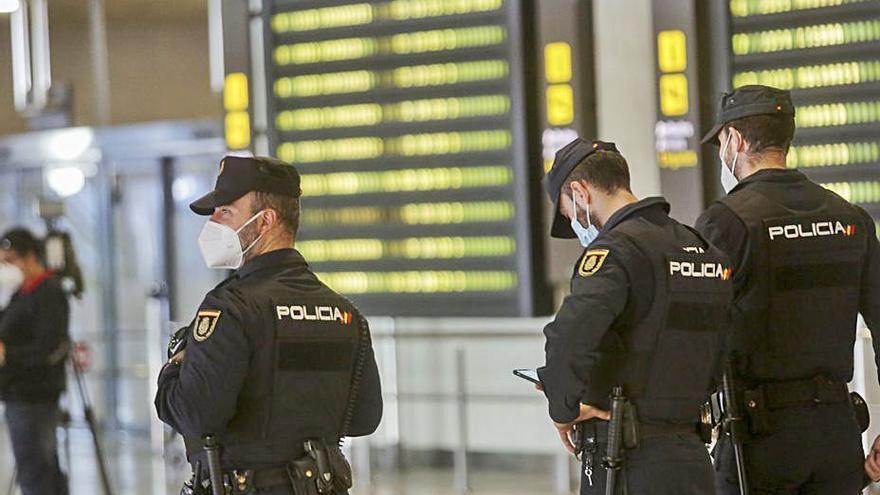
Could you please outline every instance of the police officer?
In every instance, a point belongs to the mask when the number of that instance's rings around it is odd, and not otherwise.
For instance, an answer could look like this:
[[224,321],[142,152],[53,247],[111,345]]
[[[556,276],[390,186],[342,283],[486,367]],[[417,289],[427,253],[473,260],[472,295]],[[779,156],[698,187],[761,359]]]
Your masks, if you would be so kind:
[[[320,282],[294,245],[300,216],[300,178],[294,167],[276,159],[261,157],[248,158],[228,156],[221,161],[215,189],[189,205],[195,213],[210,216],[199,237],[199,248],[208,267],[236,271],[206,295],[191,325],[183,330],[184,348],[173,356],[160,373],[155,403],[159,417],[184,436],[188,459],[193,466],[196,494],[209,478],[204,438],[210,434],[220,445],[224,481],[237,493],[290,494],[304,473],[315,474],[314,469],[298,471],[299,461],[319,456],[305,447],[306,439],[333,450],[340,437],[368,435],[378,427],[382,411],[379,377],[366,323],[355,306]],[[336,471],[332,472],[338,481],[351,474]],[[336,485],[332,493],[348,493],[344,486]]]
[[605,493],[605,471],[602,467],[609,416],[609,397],[613,386],[621,386],[635,412],[629,425],[639,430],[637,437],[629,439],[621,476],[629,494],[713,494],[713,477],[707,449],[697,433],[701,405],[710,393],[724,334],[730,298],[729,268],[723,256],[696,233],[668,216],[670,205],[660,196],[639,201],[631,192],[628,165],[612,143],[575,140],[559,151],[543,183],[556,209],[550,235],[563,238],[577,238],[586,249],[573,270],[570,295],[565,298],[553,322],[546,326],[546,365],[537,372],[548,400],[550,415],[566,448],[573,453],[572,428],[577,423],[598,444],[582,453],[584,471],[581,494]]
[[59,280],[43,263],[43,243],[28,230],[17,228],[7,231],[0,239],[0,271],[4,272],[2,290],[13,293],[6,307],[0,314],[0,394],[5,405],[5,414],[21,489],[24,495],[59,495],[68,493],[66,477],[58,467],[56,432],[60,416],[58,401],[66,383],[64,366],[69,348],[69,302]]
[[[697,229],[730,257],[734,267],[733,331],[729,345],[736,362],[736,376],[742,383],[743,408],[748,414],[750,434],[744,445],[745,466],[752,492],[758,493],[790,493],[857,494],[862,486],[862,444],[846,384],[853,376],[853,348],[859,311],[873,332],[875,353],[880,357],[880,259],[874,223],[866,212],[806,178],[800,171],[786,168],[786,156],[795,131],[795,111],[788,91],[753,84],[723,95],[717,123],[702,141],[720,145],[721,181],[727,195],[710,206],[697,221]],[[718,489],[723,495],[740,493],[729,438],[722,437],[715,452]]]

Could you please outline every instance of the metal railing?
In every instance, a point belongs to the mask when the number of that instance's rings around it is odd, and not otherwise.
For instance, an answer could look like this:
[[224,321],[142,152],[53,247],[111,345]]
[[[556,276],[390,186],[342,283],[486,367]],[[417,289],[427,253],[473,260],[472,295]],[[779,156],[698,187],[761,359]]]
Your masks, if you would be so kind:
[[[375,351],[382,375],[385,419],[376,437],[355,440],[352,454],[359,486],[370,486],[369,460],[375,443],[387,443],[398,449],[406,445],[407,428],[403,410],[408,405],[428,402],[440,409],[444,404],[455,413],[453,452],[454,491],[460,495],[470,492],[470,453],[474,450],[471,415],[482,406],[503,405],[505,409],[515,409],[525,405],[542,407],[542,415],[520,425],[525,431],[550,422],[543,407],[546,401],[543,395],[511,374],[513,367],[529,367],[541,364],[543,353],[543,336],[540,330],[549,320],[545,318],[451,318],[439,319],[423,318],[370,318]],[[474,359],[472,354],[488,347],[496,349],[501,355],[512,346],[527,346],[533,351],[525,361],[495,356],[479,356],[484,360],[497,361],[497,375],[488,380],[516,392],[487,392],[472,384],[475,375],[468,363]],[[401,383],[401,377],[409,374],[406,352],[414,350],[423,354],[428,348],[441,356],[433,373],[452,377],[445,390],[437,391],[428,383]],[[571,493],[572,465],[571,458],[555,441],[555,436],[548,435],[546,444],[535,445],[529,450],[529,440],[520,440],[521,449],[553,457],[552,484],[556,494]],[[442,450],[448,447],[448,442],[431,444],[420,446]],[[504,455],[504,446],[498,449],[490,449],[489,454]],[[517,436],[516,430],[507,433],[507,440]],[[442,422],[436,420],[435,425],[439,428]],[[484,421],[491,422],[492,418],[485,417]]]

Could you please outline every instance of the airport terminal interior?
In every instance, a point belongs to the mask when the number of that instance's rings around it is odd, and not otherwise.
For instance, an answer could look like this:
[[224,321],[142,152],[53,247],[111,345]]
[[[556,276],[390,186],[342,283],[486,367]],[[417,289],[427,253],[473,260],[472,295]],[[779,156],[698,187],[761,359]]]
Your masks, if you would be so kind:
[[[544,329],[570,288],[572,269],[584,250],[576,240],[549,238],[553,209],[540,185],[558,150],[577,137],[613,141],[630,165],[633,194],[639,198],[662,195],[672,203],[671,217],[689,225],[723,193],[717,147],[699,141],[716,120],[721,93],[758,83],[792,91],[797,129],[786,164],[867,211],[880,227],[880,0],[0,0],[0,232],[21,225],[43,238],[67,239],[66,260],[75,259],[82,288],[70,294],[71,355],[57,436],[58,456],[72,494],[176,495],[191,472],[180,435],[159,420],[153,403],[170,336],[192,322],[206,293],[230,273],[205,267],[197,242],[206,218],[193,214],[188,204],[213,188],[223,156],[271,155],[294,165],[301,175],[302,209],[296,247],[322,281],[354,302],[369,319],[385,410],[377,432],[344,445],[355,475],[352,495],[577,494],[582,468],[563,447],[548,415],[547,398],[511,371],[544,365]],[[863,394],[874,417],[880,417],[880,394],[870,335],[861,319],[855,333],[853,390]],[[0,421],[0,495],[19,493],[8,427]],[[866,449],[880,431],[876,420],[862,438]]]

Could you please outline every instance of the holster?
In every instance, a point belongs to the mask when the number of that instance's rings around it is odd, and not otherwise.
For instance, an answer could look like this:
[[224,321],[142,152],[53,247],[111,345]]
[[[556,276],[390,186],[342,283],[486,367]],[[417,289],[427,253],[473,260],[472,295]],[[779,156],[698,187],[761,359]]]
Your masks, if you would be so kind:
[[635,405],[630,401],[626,401],[624,408],[622,444],[625,450],[635,449],[639,447],[641,439],[640,425]]
[[184,482],[182,487],[178,495],[201,495],[196,490],[190,480]]
[[854,415],[862,433],[866,431],[870,425],[870,414],[867,403],[861,395],[856,392],[850,392],[850,401],[852,405]]
[[179,495],[211,495],[211,490],[203,483],[202,474],[201,461],[197,461],[193,471],[193,475],[191,479],[184,482]]
[[[609,422],[595,419],[579,423],[575,427],[576,432],[575,441],[576,453],[587,452],[595,452],[597,443],[607,443],[608,428]],[[632,402],[626,401],[623,408],[622,433],[622,446],[624,450],[634,449],[639,447],[643,434],[641,425],[638,419],[636,408]]]
[[713,439],[713,433],[718,423],[715,419],[715,411],[713,408],[711,397],[710,400],[703,404],[701,408],[700,420],[697,426],[697,432],[701,440],[705,444],[710,444]]
[[305,455],[295,460],[288,465],[288,476],[295,495],[307,495],[330,494],[338,492],[344,493],[352,487],[352,473],[350,465],[338,445],[328,445],[324,440],[318,439],[304,441]]
[[575,456],[580,460],[585,453],[594,454],[597,450],[597,434],[595,425],[587,421],[575,423],[574,428],[575,433],[574,438]]
[[291,462],[287,467],[288,475],[290,480],[291,486],[295,495],[319,495],[316,479],[317,475],[317,467],[315,462],[311,457],[305,456]]
[[199,483],[194,483],[191,479],[184,482],[182,487],[178,495],[212,495],[212,491],[210,487]]
[[254,482],[254,470],[235,470],[230,474],[226,475],[226,481],[231,487],[231,493],[234,495],[243,495],[252,493],[255,489]]

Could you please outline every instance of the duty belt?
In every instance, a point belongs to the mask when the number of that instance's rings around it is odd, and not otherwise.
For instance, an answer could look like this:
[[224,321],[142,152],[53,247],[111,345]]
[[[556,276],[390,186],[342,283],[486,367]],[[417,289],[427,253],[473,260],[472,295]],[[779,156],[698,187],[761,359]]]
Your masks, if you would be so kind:
[[247,493],[247,490],[251,487],[256,490],[263,490],[283,485],[291,486],[287,470],[285,467],[263,469],[242,471],[233,471],[232,473],[224,474],[224,478],[228,478],[233,489],[232,493]]
[[[224,493],[233,495],[240,494],[247,494],[280,486],[286,486],[292,489],[288,472],[286,467],[279,467],[251,470],[235,470],[223,473]],[[188,481],[181,494],[208,494],[212,492],[208,480],[204,479],[203,483],[198,483],[194,480]],[[196,484],[201,486],[192,486]]]
[[752,409],[759,406],[758,401],[763,400],[765,409],[772,410],[815,404],[829,404],[845,402],[849,401],[849,392],[845,383],[835,381],[819,376],[807,379],[778,382],[764,382],[746,393],[746,407]]
[[[696,423],[676,424],[660,424],[646,423],[639,421],[637,429],[639,440],[684,434],[690,434],[697,435],[697,430]],[[608,427],[608,422],[604,421],[593,421],[595,428],[596,434],[600,441],[604,441],[607,439]]]

